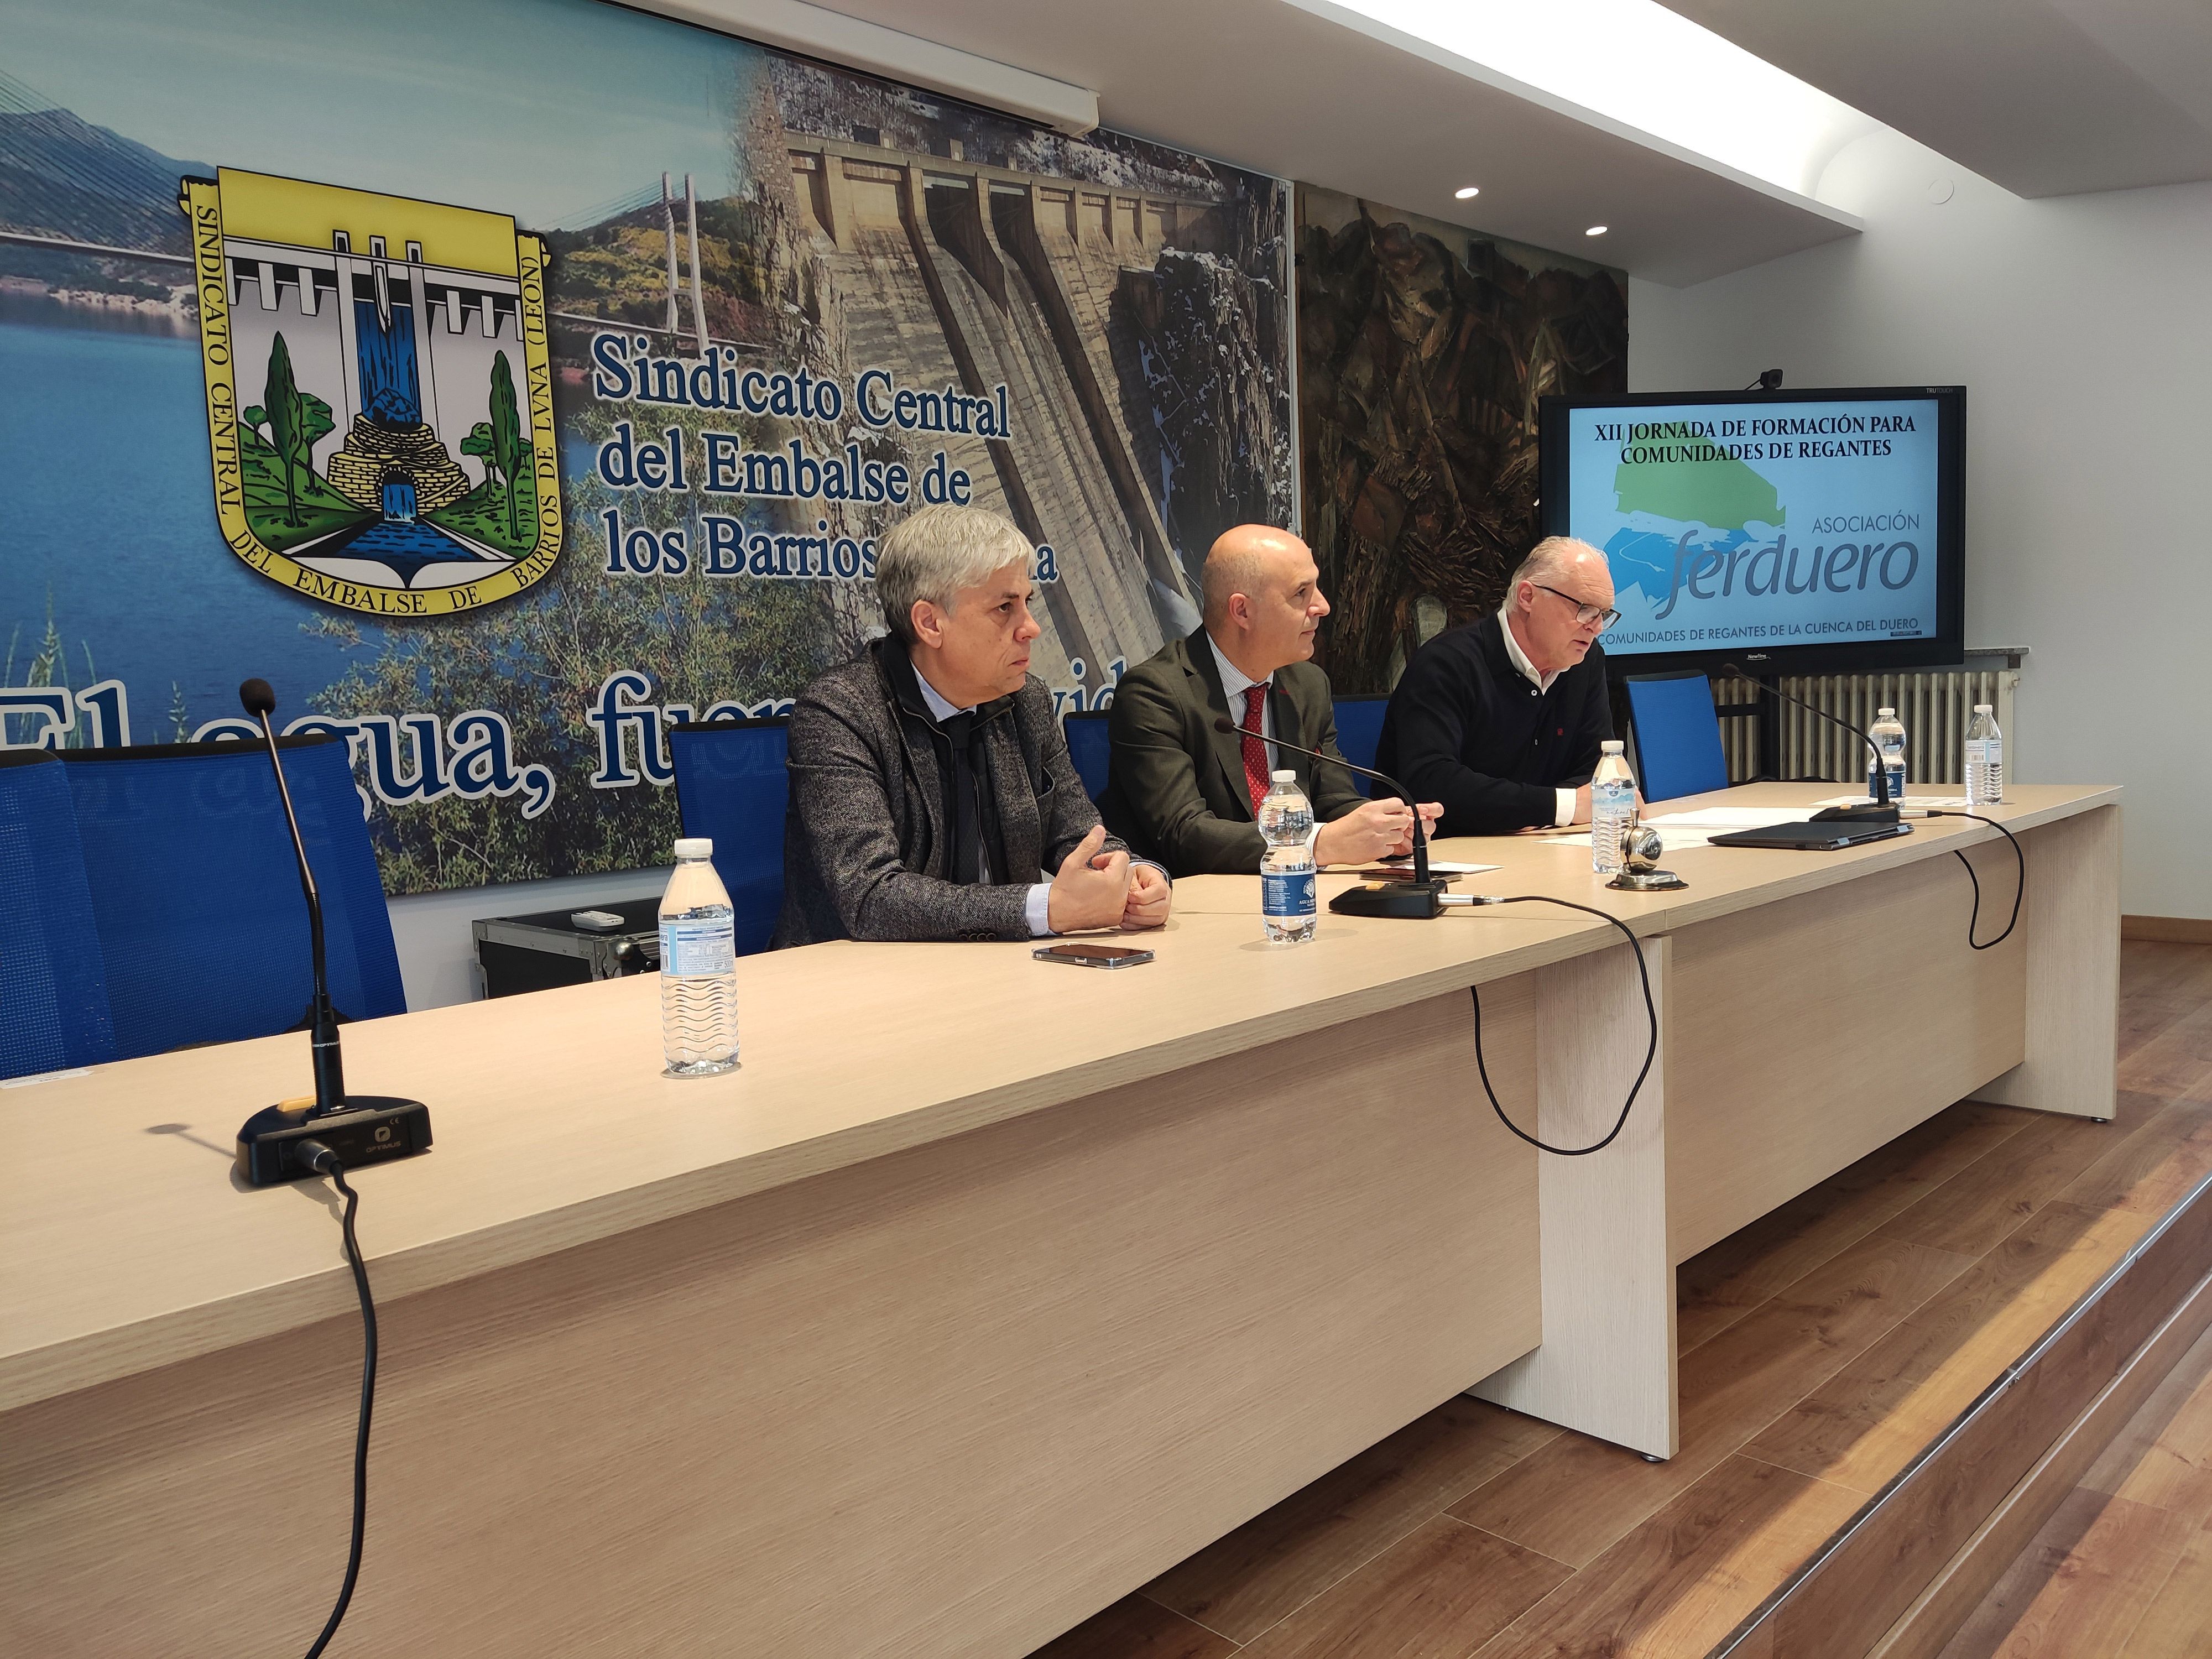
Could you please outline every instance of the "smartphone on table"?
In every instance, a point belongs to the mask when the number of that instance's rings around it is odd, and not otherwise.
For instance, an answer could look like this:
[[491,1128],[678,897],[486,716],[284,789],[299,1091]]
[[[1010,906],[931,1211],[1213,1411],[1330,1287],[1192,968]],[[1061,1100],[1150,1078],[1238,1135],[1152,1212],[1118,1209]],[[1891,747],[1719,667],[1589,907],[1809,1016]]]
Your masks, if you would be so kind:
[[1036,948],[1032,954],[1036,960],[1108,969],[1132,967],[1154,961],[1154,953],[1149,950],[1083,942],[1066,942]]

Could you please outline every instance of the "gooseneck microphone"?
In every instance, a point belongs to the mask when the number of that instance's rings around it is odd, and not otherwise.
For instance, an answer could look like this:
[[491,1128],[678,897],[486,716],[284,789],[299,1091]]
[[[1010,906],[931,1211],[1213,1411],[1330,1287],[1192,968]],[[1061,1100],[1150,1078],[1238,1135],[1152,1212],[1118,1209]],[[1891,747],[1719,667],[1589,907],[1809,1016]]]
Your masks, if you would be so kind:
[[1880,750],[1868,732],[1803,699],[1798,698],[1754,678],[1733,662],[1723,662],[1723,670],[1767,694],[1802,708],[1859,738],[1872,757],[1873,799],[1870,805],[1828,807],[1813,814],[1810,822],[1899,823],[1900,815],[1889,796],[1887,765]]
[[1212,722],[1216,732],[1241,738],[1255,738],[1278,749],[1285,749],[1384,783],[1413,807],[1413,883],[1418,885],[1431,882],[1427,842],[1424,823],[1411,792],[1390,776],[1334,756],[1250,732],[1220,715]]
[[262,728],[289,830],[309,920],[312,969],[311,1049],[315,1091],[312,1104],[275,1104],[253,1114],[239,1131],[235,1164],[237,1177],[252,1187],[317,1176],[328,1177],[345,1201],[341,1219],[344,1252],[360,1303],[364,1330],[363,1366],[355,1443],[351,1526],[348,1559],[340,1589],[323,1628],[307,1651],[307,1659],[320,1659],[346,1614],[358,1580],[365,1539],[368,1462],[379,1352],[378,1333],[372,1292],[355,1224],[360,1197],[345,1177],[363,1164],[410,1156],[432,1146],[428,1109],[420,1101],[383,1096],[347,1096],[343,1083],[336,1010],[329,994],[323,916],[319,896],[271,722],[276,700],[269,683],[256,677],[240,687],[240,704]]
[[432,1144],[428,1108],[420,1102],[395,1097],[348,1095],[344,1083],[337,1012],[329,993],[322,907],[270,720],[276,704],[274,691],[264,679],[245,680],[240,689],[241,705],[262,728],[295,857],[309,924],[313,989],[309,1020],[314,1093],[312,1103],[303,1108],[283,1104],[264,1108],[248,1119],[238,1133],[235,1164],[238,1175],[249,1185],[258,1186],[312,1176],[319,1173],[301,1149],[321,1146],[349,1169],[424,1151]]
[[270,717],[276,705],[274,691],[267,681],[255,677],[241,683],[239,697],[246,713],[258,722],[267,744],[295,856],[300,882],[308,914],[313,988],[310,1012],[311,1056],[315,1090],[314,1115],[323,1115],[341,1107],[345,1098],[342,1057],[335,1010],[328,994],[324,920],[319,896],[279,755]]

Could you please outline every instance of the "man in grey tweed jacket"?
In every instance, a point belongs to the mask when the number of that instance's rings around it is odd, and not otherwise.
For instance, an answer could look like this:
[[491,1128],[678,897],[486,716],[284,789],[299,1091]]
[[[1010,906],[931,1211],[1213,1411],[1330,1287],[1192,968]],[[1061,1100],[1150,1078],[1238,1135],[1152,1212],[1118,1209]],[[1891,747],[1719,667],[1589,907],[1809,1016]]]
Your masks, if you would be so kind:
[[1169,913],[1170,883],[1157,866],[1131,863],[1126,845],[1107,836],[1068,756],[1048,690],[1028,672],[1030,644],[1042,631],[1029,612],[1032,550],[1015,526],[980,508],[925,507],[884,538],[875,578],[890,635],[812,683],[794,703],[789,734],[790,804],[787,819],[784,902],[773,943],[777,948],[845,938],[880,940],[1015,940],[1088,928],[1159,927]]

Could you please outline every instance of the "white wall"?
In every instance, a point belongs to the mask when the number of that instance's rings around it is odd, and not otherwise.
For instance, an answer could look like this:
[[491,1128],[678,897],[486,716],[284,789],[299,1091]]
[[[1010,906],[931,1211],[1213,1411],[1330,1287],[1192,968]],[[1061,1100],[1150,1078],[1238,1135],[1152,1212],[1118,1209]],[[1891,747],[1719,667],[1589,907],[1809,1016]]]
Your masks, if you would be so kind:
[[1630,378],[1632,390],[1737,389],[1778,365],[1791,386],[1960,383],[1968,387],[1966,643],[2030,647],[2007,760],[2019,781],[2118,781],[2127,787],[2123,908],[2130,914],[2212,918],[2212,183],[2029,201],[2016,197],[1887,131],[1848,147],[1828,167],[1819,196],[1865,219],[1865,234],[1682,290],[1632,282]]
[[666,884],[669,871],[665,868],[560,878],[394,897],[387,901],[408,1007],[411,1012],[475,1000],[481,995],[471,922],[477,920],[558,909],[575,909],[658,895]]

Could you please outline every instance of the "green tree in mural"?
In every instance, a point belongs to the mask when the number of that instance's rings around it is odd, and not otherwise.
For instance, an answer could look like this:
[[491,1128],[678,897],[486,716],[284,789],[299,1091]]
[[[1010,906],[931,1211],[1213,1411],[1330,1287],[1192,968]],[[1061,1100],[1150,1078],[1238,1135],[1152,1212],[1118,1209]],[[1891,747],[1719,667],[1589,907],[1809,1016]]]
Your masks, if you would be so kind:
[[486,483],[501,484],[493,429],[489,422],[478,422],[460,444],[461,454],[477,459],[485,466]]
[[490,379],[490,460],[501,475],[507,513],[509,536],[520,536],[515,511],[517,474],[523,461],[532,452],[523,441],[514,385],[507,356],[502,350],[495,355]]
[[298,475],[301,470],[311,470],[313,445],[335,428],[330,404],[317,396],[300,391],[294,379],[287,343],[280,331],[274,337],[269,359],[263,404],[250,406],[241,415],[246,425],[257,432],[266,425],[269,443],[277,458],[286,495],[285,524],[298,526]]

